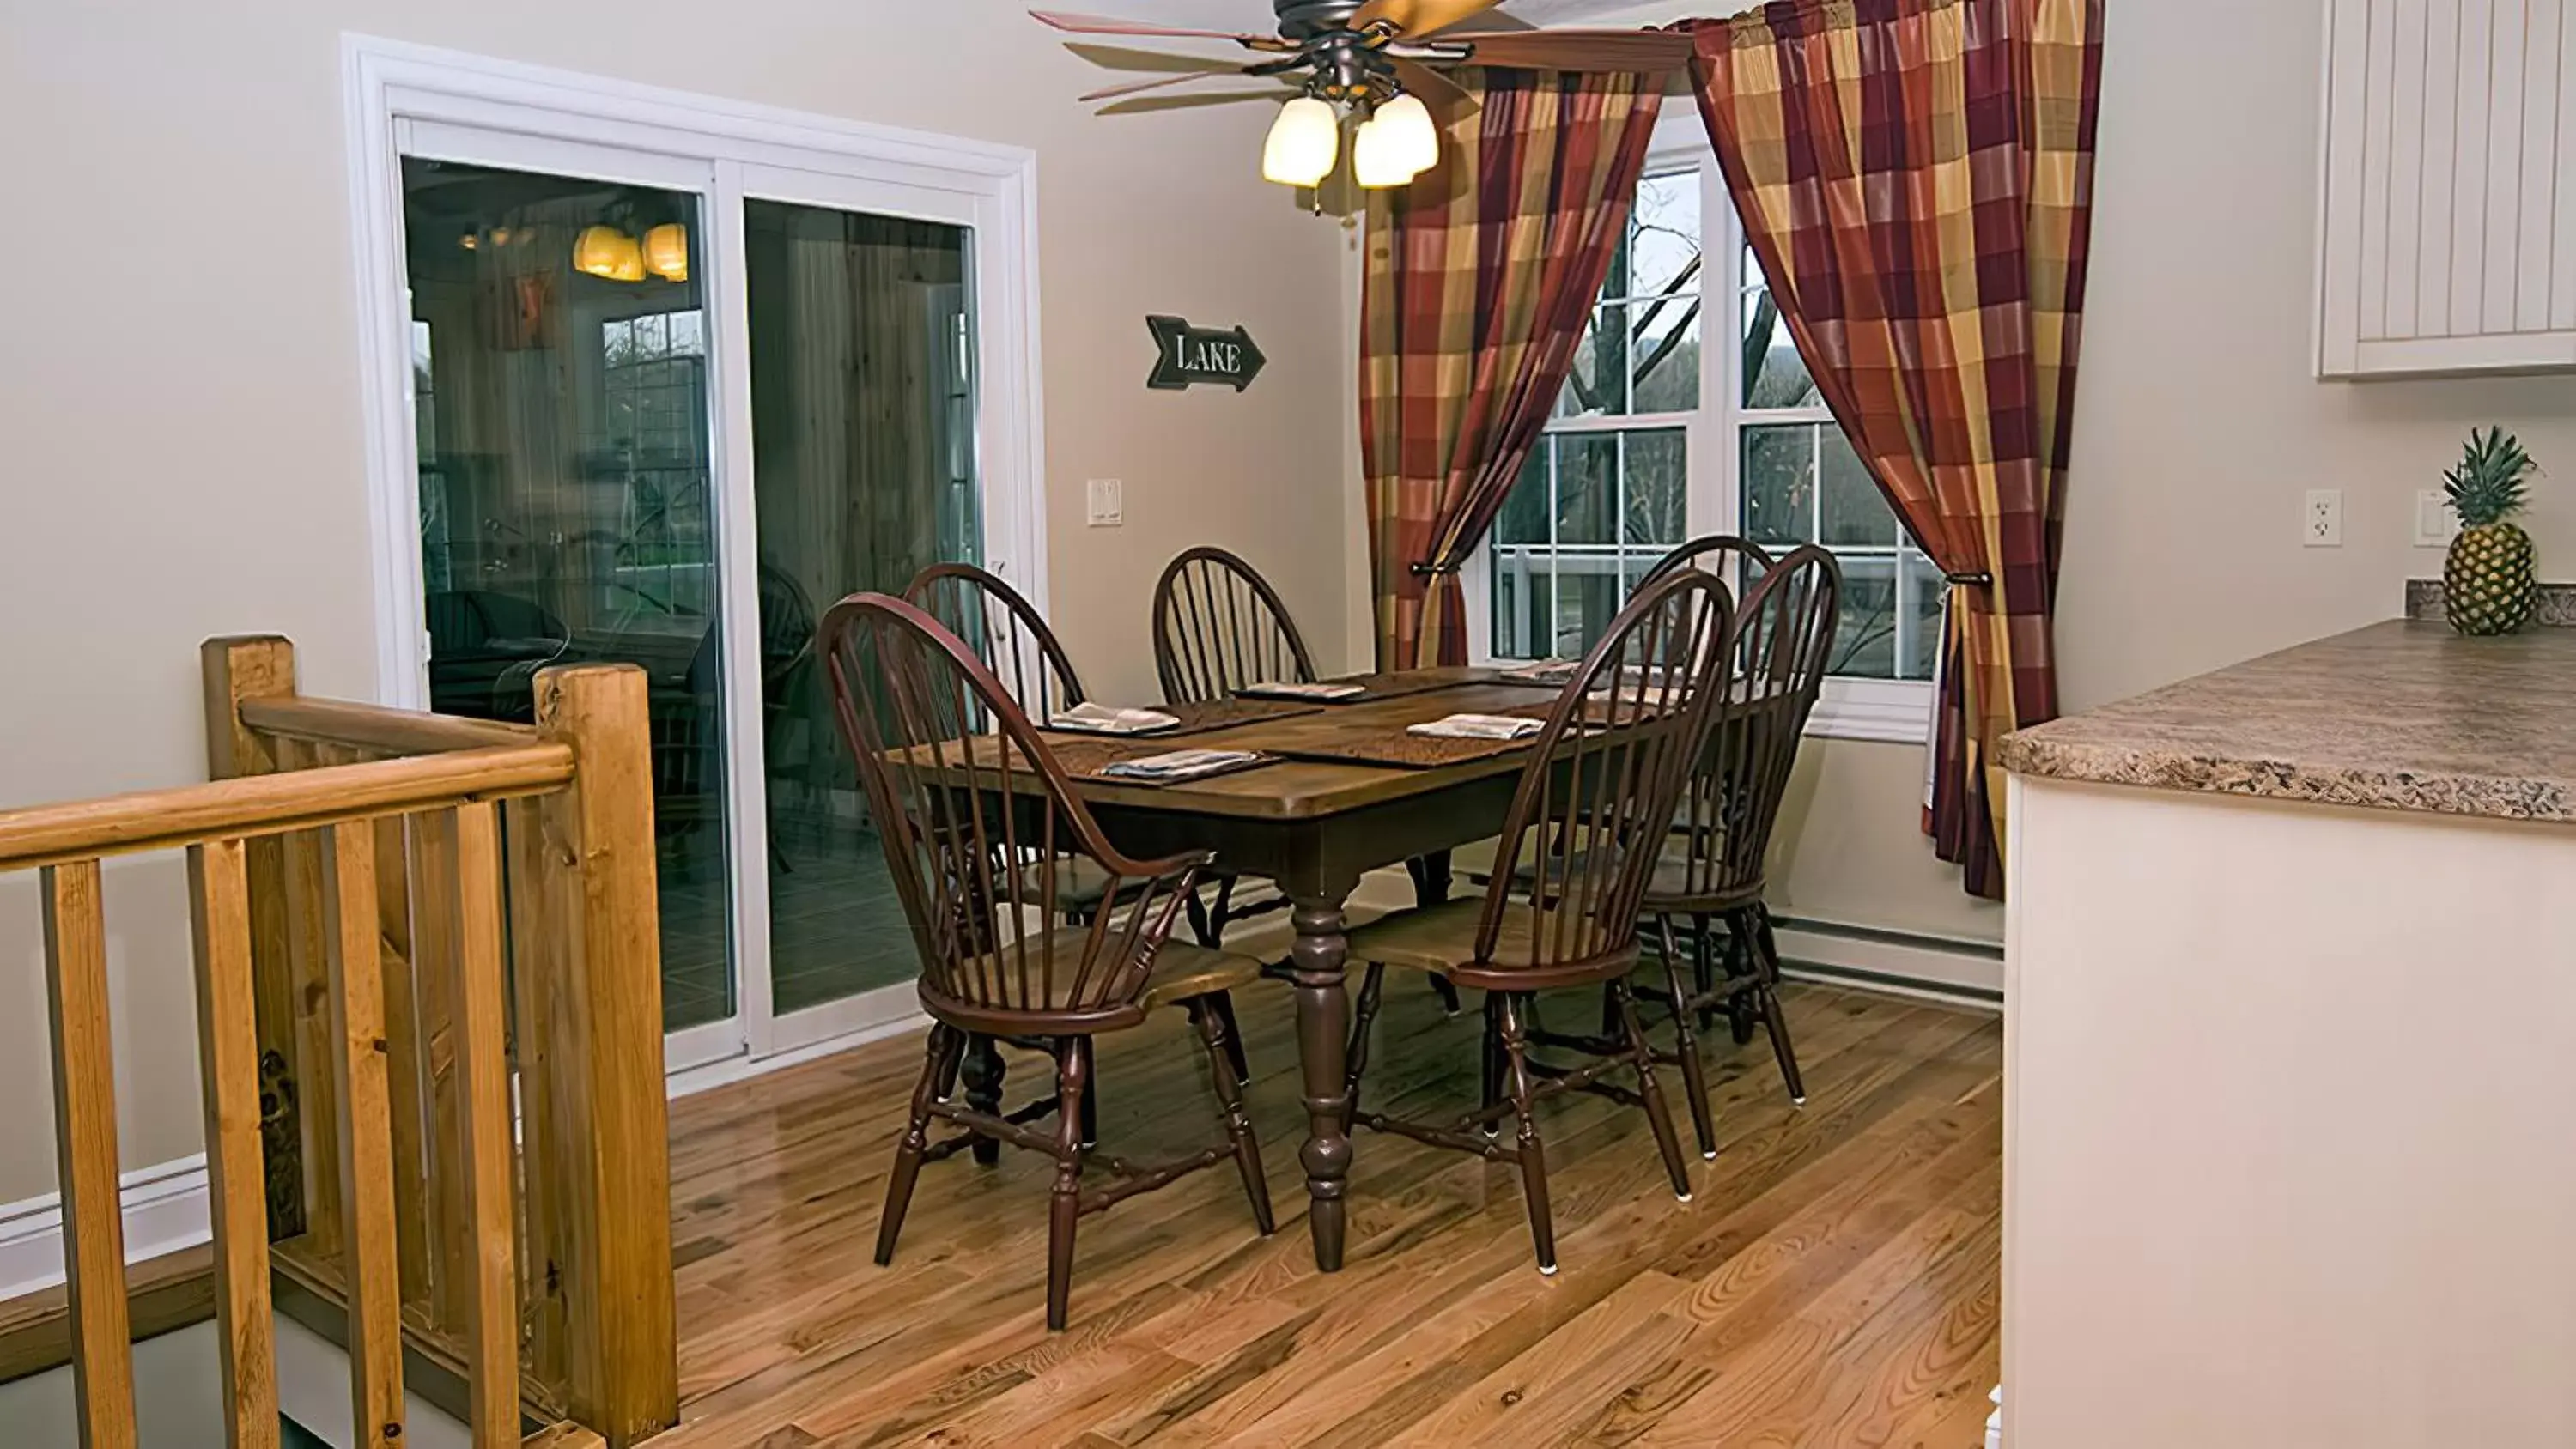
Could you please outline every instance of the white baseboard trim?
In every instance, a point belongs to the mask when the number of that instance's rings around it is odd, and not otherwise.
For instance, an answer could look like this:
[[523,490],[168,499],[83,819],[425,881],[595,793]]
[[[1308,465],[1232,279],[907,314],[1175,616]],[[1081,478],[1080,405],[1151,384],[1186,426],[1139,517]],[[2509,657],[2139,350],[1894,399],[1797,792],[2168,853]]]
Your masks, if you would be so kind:
[[1992,1009],[2003,1002],[2003,952],[1997,945],[1780,916],[1773,918],[1785,974],[1799,978]]
[[[198,1154],[128,1171],[119,1178],[126,1260],[137,1263],[211,1240],[209,1188],[204,1155]],[[0,1206],[0,1301],[62,1284],[66,1276],[60,1193],[51,1193]]]
[[667,1095],[674,1100],[829,1056],[870,1043],[926,1028],[930,1019],[916,1009],[900,1017],[760,1058],[738,1055],[673,1072],[666,1080]]

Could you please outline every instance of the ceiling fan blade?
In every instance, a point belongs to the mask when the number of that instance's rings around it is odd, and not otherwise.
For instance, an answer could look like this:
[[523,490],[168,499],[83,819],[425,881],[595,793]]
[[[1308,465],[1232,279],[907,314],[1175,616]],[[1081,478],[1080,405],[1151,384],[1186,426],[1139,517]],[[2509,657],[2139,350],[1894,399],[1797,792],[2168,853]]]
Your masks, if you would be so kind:
[[1252,49],[1282,51],[1296,48],[1279,37],[1163,26],[1145,22],[1112,17],[1066,12],[1032,10],[1028,13],[1035,19],[1058,30],[1080,34],[1104,34],[1153,37],[1206,39],[1231,41]]
[[1350,29],[1363,31],[1373,24],[1382,23],[1393,26],[1396,36],[1406,40],[1419,40],[1433,33],[1493,9],[1502,0],[1368,0],[1346,23]]
[[1687,66],[1695,47],[1690,35],[1670,31],[1603,29],[1545,29],[1526,32],[1479,35],[1467,42],[1472,51],[1466,63],[1545,70],[1597,72],[1651,72]]
[[1472,92],[1431,67],[1410,59],[1388,55],[1388,61],[1406,92],[1414,95],[1445,120],[1456,115],[1462,110],[1472,111],[1480,106]]
[[1128,115],[1257,101],[1275,105],[1298,92],[1283,90],[1232,91],[1193,94],[1183,93],[1143,96],[1120,100],[1103,107],[1097,114],[1104,116]]
[[1169,87],[1242,74],[1240,67],[1226,67],[1221,69],[1162,76],[1153,79],[1128,83],[1091,92],[1077,98],[1082,104],[1105,101]]

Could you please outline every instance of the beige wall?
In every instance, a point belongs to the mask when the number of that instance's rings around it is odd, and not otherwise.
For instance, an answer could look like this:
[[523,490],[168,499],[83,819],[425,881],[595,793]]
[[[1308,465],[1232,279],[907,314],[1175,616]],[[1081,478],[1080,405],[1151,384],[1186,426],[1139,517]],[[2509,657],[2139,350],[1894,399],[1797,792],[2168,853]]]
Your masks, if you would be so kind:
[[[974,0],[898,5],[879,0],[747,0],[717,9],[647,0],[611,8],[455,0],[440,3],[11,5],[0,25],[0,118],[17,205],[1,232],[13,312],[0,344],[0,418],[12,447],[0,548],[0,805],[201,779],[195,645],[215,632],[281,631],[297,639],[309,690],[358,697],[372,692],[375,649],[341,86],[341,33],[350,31],[766,104],[1030,147],[1037,151],[1052,612],[1079,667],[1104,696],[1143,699],[1154,691],[1143,620],[1159,566],[1186,544],[1223,543],[1268,569],[1332,665],[1345,633],[1340,491],[1347,428],[1339,232],[1256,178],[1264,107],[1198,109],[1096,119],[1071,99],[1107,74],[1069,55],[1015,7]],[[176,862],[116,867],[109,884],[128,1163],[194,1151],[193,1023]],[[0,1101],[46,1101],[42,992],[31,883],[0,882]],[[1147,393],[1149,311],[1249,326],[1271,361],[1250,392]],[[0,1203],[50,1189],[47,1113],[0,1113]],[[1083,479],[1123,478],[1127,524],[1114,530],[1084,527]],[[1203,25],[1242,20],[1240,0],[1164,0],[1156,13]]]

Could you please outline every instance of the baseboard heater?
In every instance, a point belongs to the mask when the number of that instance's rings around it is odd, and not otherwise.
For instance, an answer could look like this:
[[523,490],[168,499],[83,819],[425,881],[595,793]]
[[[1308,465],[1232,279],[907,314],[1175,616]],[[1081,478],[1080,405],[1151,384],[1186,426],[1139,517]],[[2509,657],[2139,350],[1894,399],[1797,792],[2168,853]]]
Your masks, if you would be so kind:
[[1776,914],[1773,921],[1787,976],[1996,1009],[2003,1005],[2003,951],[2001,945]]

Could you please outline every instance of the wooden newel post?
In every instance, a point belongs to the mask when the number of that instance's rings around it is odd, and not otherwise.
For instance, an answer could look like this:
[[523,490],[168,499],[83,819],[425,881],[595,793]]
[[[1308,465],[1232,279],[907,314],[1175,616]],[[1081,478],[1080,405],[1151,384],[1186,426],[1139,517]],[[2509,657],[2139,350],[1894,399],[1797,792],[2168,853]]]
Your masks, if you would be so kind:
[[[262,1102],[261,1126],[269,1231],[275,1240],[304,1234],[310,1228],[304,1170],[308,1157],[299,1086],[311,1075],[300,1070],[287,881],[288,842],[274,836],[247,841],[245,858],[251,932],[256,1055]],[[272,745],[242,723],[239,710],[244,699],[293,697],[297,692],[294,645],[279,635],[210,638],[200,645],[209,779],[219,780],[276,773],[287,766]],[[325,1206],[337,1204],[336,1187],[325,1183],[317,1194]]]
[[[560,1274],[561,1343],[572,1417],[623,1447],[677,1422],[677,1376],[657,892],[646,677],[632,666],[579,666],[542,670],[535,683],[538,731],[574,748],[576,779],[570,791],[543,798],[531,812],[542,839],[512,841],[521,882],[538,890],[519,907],[521,1019],[517,1025],[523,1092],[545,1099],[531,1106],[528,1178],[534,1246]],[[548,939],[526,939],[531,926]]]

